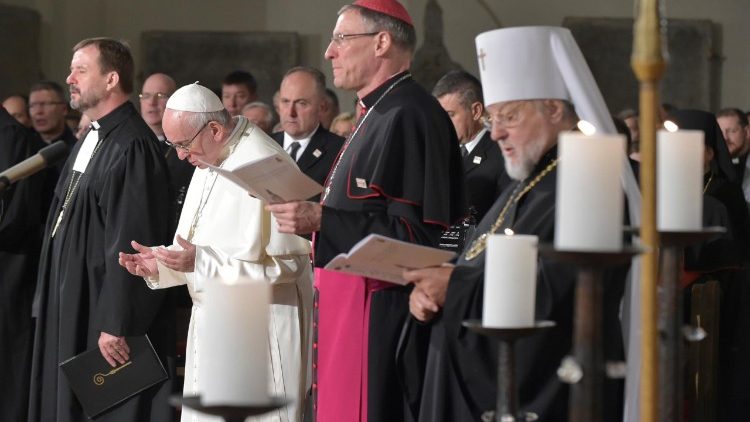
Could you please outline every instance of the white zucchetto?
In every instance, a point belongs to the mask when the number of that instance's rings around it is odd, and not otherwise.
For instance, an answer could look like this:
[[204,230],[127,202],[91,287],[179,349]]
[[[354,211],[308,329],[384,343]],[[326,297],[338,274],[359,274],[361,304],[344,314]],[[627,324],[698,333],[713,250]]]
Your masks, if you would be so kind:
[[166,104],[166,108],[177,111],[200,112],[216,112],[224,109],[221,99],[211,90],[195,82],[184,86],[176,90],[169,98]]

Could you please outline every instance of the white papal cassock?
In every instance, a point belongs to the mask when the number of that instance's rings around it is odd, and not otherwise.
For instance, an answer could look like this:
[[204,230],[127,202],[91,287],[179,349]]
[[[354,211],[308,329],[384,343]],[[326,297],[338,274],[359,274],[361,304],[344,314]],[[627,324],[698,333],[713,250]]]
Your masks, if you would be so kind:
[[[312,272],[309,255],[311,250],[310,242],[298,236],[278,233],[275,219],[263,209],[264,203],[248,195],[244,190],[208,169],[196,169],[189,187],[176,233],[187,240],[192,225],[196,222],[192,241],[196,246],[196,259],[194,272],[185,274],[158,264],[158,276],[145,279],[151,288],[164,288],[187,284],[193,303],[187,346],[184,395],[193,395],[212,387],[199,380],[197,368],[212,356],[202,355],[202,320],[204,316],[201,304],[202,292],[207,284],[217,282],[232,283],[248,281],[265,281],[273,286],[269,320],[270,394],[292,400],[294,404],[258,419],[265,421],[301,421],[302,402],[309,383],[307,374],[312,296]],[[284,157],[288,157],[280,146],[244,117],[240,116],[227,144],[230,152],[222,167],[230,169],[246,162],[281,152]],[[200,422],[221,420],[183,409],[182,421]],[[170,249],[180,249],[175,240]],[[237,359],[242,360],[242,352],[237,350]]]

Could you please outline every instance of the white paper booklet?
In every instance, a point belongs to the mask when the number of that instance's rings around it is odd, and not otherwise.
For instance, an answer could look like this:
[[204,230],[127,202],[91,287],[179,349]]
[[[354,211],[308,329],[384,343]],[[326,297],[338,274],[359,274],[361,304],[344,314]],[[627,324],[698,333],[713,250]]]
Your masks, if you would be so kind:
[[325,269],[358,275],[402,285],[408,284],[402,277],[402,271],[441,265],[455,256],[454,252],[439,249],[406,242],[375,234],[370,234],[352,247],[349,253],[343,253],[338,255],[326,265]]
[[305,200],[322,192],[322,186],[301,171],[293,164],[278,154],[274,154],[270,156],[248,162],[230,170],[203,163],[210,168],[247,191],[253,196],[261,199],[268,203],[276,203],[297,200]]

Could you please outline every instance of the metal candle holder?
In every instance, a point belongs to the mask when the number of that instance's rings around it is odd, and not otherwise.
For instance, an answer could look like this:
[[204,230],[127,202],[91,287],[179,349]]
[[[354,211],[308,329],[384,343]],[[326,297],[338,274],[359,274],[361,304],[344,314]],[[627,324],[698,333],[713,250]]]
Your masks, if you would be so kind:
[[483,327],[481,320],[467,320],[463,322],[463,326],[478,334],[496,339],[499,345],[498,360],[498,382],[495,417],[495,422],[515,422],[536,420],[535,415],[524,412],[519,412],[518,390],[515,374],[515,356],[514,345],[516,340],[543,332],[555,326],[554,321],[539,321],[530,327],[508,328]]
[[177,407],[186,407],[201,413],[221,417],[227,422],[243,422],[248,417],[262,415],[287,405],[289,401],[278,398],[271,398],[265,403],[249,405],[203,405],[199,395],[193,396],[181,396],[177,395],[171,397],[169,401],[172,406]]
[[642,253],[641,249],[626,245],[621,251],[607,252],[592,252],[557,250],[550,244],[539,244],[539,253],[553,260],[572,264],[578,266],[575,300],[573,356],[565,357],[558,373],[562,381],[571,384],[569,420],[579,422],[598,422],[603,420],[603,396],[605,373],[603,350],[602,307],[602,281],[604,272],[607,268],[627,263],[636,255]]

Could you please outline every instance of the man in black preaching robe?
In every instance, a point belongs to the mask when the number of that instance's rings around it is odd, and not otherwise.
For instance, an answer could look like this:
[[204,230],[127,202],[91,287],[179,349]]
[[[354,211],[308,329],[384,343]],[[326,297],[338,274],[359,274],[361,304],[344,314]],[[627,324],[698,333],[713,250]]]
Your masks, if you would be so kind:
[[[12,422],[26,421],[31,349],[33,342],[33,321],[31,315],[31,304],[33,297],[41,238],[41,228],[48,203],[43,200],[42,190],[44,186],[45,173],[41,172],[12,185],[0,194],[0,357],[0,420]],[[0,173],[36,153],[44,145],[4,109],[0,106]]]
[[302,234],[315,232],[315,282],[318,294],[314,368],[313,391],[317,421],[397,421],[406,419],[406,402],[395,365],[395,350],[402,325],[408,315],[408,288],[377,280],[326,271],[322,268],[337,254],[347,251],[371,232],[411,242],[435,246],[441,232],[464,213],[460,157],[457,139],[449,118],[436,100],[414,82],[408,70],[416,41],[414,27],[406,10],[396,1],[360,0],[341,9],[326,55],[333,65],[334,85],[356,91],[365,113],[343,147],[327,179],[321,203],[295,202],[267,206],[275,215],[281,231]]
[[[81,111],[92,120],[92,127],[71,153],[56,188],[46,227],[34,305],[36,323],[28,421],[82,421],[87,420],[58,364],[89,349],[98,349],[111,366],[123,365],[129,358],[126,337],[148,334],[160,358],[169,371],[174,367],[174,311],[164,293],[152,291],[118,264],[118,252],[127,248],[131,240],[138,239],[151,244],[162,244],[168,241],[172,206],[169,200],[168,171],[154,135],[128,99],[133,87],[133,61],[129,49],[119,41],[103,38],[82,40],[75,47],[67,82],[70,87],[72,107]],[[100,416],[99,421],[169,421],[173,413],[166,401],[173,389],[171,378],[138,394]]]

